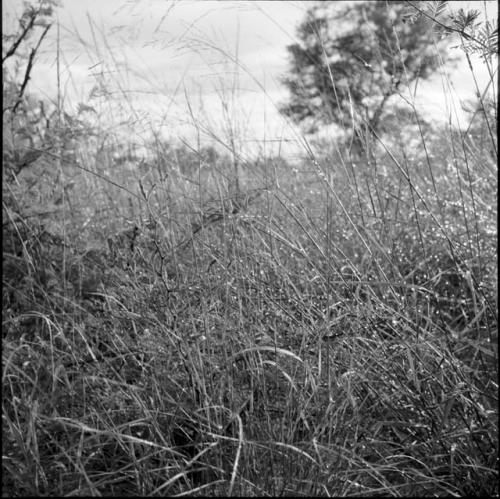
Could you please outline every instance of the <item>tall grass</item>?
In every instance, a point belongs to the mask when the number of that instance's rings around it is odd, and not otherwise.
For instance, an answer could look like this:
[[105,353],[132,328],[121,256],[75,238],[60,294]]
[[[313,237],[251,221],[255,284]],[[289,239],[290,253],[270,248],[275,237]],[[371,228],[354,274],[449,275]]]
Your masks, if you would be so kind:
[[[234,137],[216,137],[232,155],[217,154],[198,143],[178,147],[144,137],[151,155],[142,159],[134,157],[133,144],[124,144],[121,159],[113,152],[114,130],[97,124],[90,135],[83,119],[63,122],[55,133],[61,150],[49,150],[3,185],[3,488],[7,495],[425,495],[498,495],[498,399],[496,213],[496,106],[464,134],[449,126],[424,126],[415,115],[401,124],[397,117],[356,157],[340,142],[304,144],[304,159],[293,164],[277,157],[248,158],[240,154]],[[53,161],[61,161],[64,178],[53,174]],[[199,138],[207,131],[206,123],[199,122]],[[44,135],[33,148],[43,149]],[[120,84],[126,98],[125,78]]]

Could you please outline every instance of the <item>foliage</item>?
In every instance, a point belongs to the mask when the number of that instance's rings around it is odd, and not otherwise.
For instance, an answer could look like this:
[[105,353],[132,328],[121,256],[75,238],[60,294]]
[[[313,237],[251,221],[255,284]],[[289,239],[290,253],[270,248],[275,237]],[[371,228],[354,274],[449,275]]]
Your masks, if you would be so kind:
[[498,53],[498,30],[497,21],[486,20],[484,23],[477,21],[480,14],[479,10],[473,9],[466,11],[461,8],[455,13],[447,14],[448,1],[444,0],[421,2],[406,2],[410,5],[403,17],[404,22],[414,23],[425,18],[429,19],[433,24],[434,31],[441,37],[447,37],[453,34],[458,34],[461,39],[461,46],[466,53],[478,53],[485,59],[491,59],[491,57]]
[[[58,4],[53,0],[43,0],[36,7],[26,2],[15,33],[4,32],[2,36],[3,98],[3,171],[5,180],[12,180],[12,174],[17,174],[23,169],[35,162],[41,155],[40,147],[46,142],[45,137],[48,128],[49,120],[46,113],[46,104],[33,98],[27,91],[28,85],[37,54],[46,35],[51,26],[54,8]],[[31,39],[39,33],[35,46],[29,46]]]
[[[140,159],[134,138],[123,146],[111,129],[95,130],[84,115],[96,109],[82,103],[77,112],[50,113],[26,91],[4,134],[4,165],[10,161],[11,182],[4,183],[2,294],[2,419],[3,491],[6,496],[171,496],[177,495],[498,496],[498,369],[496,108],[487,96],[471,106],[470,126],[464,131],[417,121],[418,113],[394,113],[379,123],[381,133],[395,140],[369,152],[370,169],[346,160],[347,148],[318,145],[307,150],[308,156],[290,164],[282,158],[262,157],[243,166],[244,203],[227,196],[232,169],[230,158],[211,147],[174,144],[141,136],[150,156]],[[53,202],[56,212],[40,213],[46,199],[70,186],[57,177],[45,182],[41,157],[26,165],[14,156],[17,151],[44,150],[49,158],[53,144],[59,144],[63,169],[45,165],[49,175],[69,177],[72,165],[78,171],[72,191]],[[20,86],[11,78],[4,87],[4,100],[11,106],[18,100]],[[411,130],[401,128],[399,119],[413,124]],[[431,13],[441,16],[441,3]]]
[[[306,123],[308,131],[315,131],[320,124],[336,123],[347,130],[364,124],[376,132],[380,124],[383,112],[389,98],[398,91],[402,83],[409,84],[417,79],[430,77],[440,64],[429,24],[417,19],[411,24],[401,22],[407,7],[405,2],[356,2],[347,6],[332,2],[322,2],[308,9],[306,18],[299,27],[298,34],[299,42],[288,47],[291,59],[289,74],[283,81],[290,92],[290,102],[282,107],[282,112],[298,123]],[[442,42],[439,51],[444,60],[450,59]]]
[[166,142],[160,144],[156,143],[156,149],[158,153],[156,160],[159,164],[163,163],[162,167],[167,171],[178,170],[182,175],[195,176],[199,174],[201,170],[205,171],[218,165],[229,162],[229,158],[225,155],[220,153],[212,146],[204,146],[197,150],[187,144],[182,144],[175,146]]
[[[6,68],[5,64],[8,59],[16,55],[18,59],[27,59],[23,80],[20,86],[17,100],[11,108],[6,108],[11,110],[14,114],[21,102],[29,80],[35,57],[43,40],[51,26],[51,21],[54,11],[53,9],[56,4],[55,0],[43,0],[36,7],[26,2],[24,10],[19,20],[19,27],[17,33],[10,34],[6,33],[2,33],[2,66],[5,72]],[[26,44],[39,28],[43,28],[35,46],[26,54]],[[9,72],[3,77],[9,79]]]

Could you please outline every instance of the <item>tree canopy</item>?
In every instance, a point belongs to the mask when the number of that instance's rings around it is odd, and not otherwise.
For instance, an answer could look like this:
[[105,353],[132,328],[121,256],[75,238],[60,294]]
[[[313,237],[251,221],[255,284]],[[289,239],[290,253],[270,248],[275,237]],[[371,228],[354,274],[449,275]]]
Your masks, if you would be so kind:
[[316,2],[308,10],[305,19],[298,28],[298,42],[287,47],[290,57],[289,71],[283,82],[290,92],[290,99],[281,109],[282,113],[297,123],[304,125],[306,132],[315,132],[322,125],[336,123],[346,131],[350,130],[359,139],[359,130],[367,128],[377,132],[388,100],[402,86],[430,77],[442,62],[451,60],[446,50],[446,38],[440,41],[433,34],[432,23],[424,17],[407,23],[409,3],[400,1],[336,2]]

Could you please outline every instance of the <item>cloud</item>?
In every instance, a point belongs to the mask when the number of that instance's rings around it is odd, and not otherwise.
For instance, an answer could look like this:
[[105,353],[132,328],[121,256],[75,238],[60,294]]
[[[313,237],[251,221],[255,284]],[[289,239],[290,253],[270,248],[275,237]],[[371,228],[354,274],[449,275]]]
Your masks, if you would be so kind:
[[[222,135],[228,131],[225,122],[230,116],[243,141],[273,140],[283,137],[293,140],[293,130],[277,110],[277,104],[286,100],[287,92],[279,82],[288,65],[286,46],[295,41],[295,27],[304,18],[308,2],[276,2],[242,1],[233,2],[195,1],[168,2],[152,0],[125,1],[119,0],[89,0],[82,2],[66,0],[57,13],[61,24],[61,77],[66,103],[76,109],[78,102],[89,103],[92,88],[104,82],[109,92],[107,105],[115,104],[124,109],[136,108],[144,120],[162,127],[165,133],[192,133],[194,128],[190,112],[196,113],[195,119]],[[52,29],[34,66],[30,90],[54,100],[57,92],[56,57],[56,30]],[[443,98],[442,81],[438,76],[430,82],[421,82],[418,103],[435,119],[446,118],[451,102]],[[474,82],[466,67],[453,72],[450,79],[457,98],[464,99],[475,96]],[[4,1],[4,19],[14,19],[22,4],[13,0]],[[485,65],[475,60],[476,72],[482,90],[489,78]],[[488,10],[497,2],[486,2]],[[108,117],[117,118],[116,114],[108,113]]]

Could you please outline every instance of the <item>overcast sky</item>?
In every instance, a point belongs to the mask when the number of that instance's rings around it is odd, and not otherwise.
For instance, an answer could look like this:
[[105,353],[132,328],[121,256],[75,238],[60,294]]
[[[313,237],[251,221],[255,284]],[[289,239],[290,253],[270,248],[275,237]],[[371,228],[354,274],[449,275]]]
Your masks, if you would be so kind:
[[[193,119],[199,128],[211,130],[227,143],[228,125],[239,138],[262,146],[264,138],[270,149],[282,139],[295,139],[293,130],[279,114],[275,107],[288,96],[279,79],[287,70],[287,45],[294,42],[296,29],[310,3],[301,1],[281,1],[121,0],[62,0],[58,13],[60,23],[62,84],[68,109],[76,110],[79,102],[98,107],[103,111],[111,98],[121,102],[123,120],[134,120],[138,136],[153,129],[167,135],[182,135],[193,141]],[[55,54],[57,29],[52,29],[32,75],[31,90],[53,99],[57,92]],[[420,103],[436,119],[447,117],[446,106],[450,105],[443,96],[442,80],[438,74],[431,83],[420,84]],[[465,64],[451,75],[451,82],[460,100],[474,97],[474,82]],[[7,32],[22,7],[21,0],[3,0],[3,26]],[[486,12],[490,18],[497,19],[497,3],[490,2],[449,2],[465,8],[469,6]],[[106,79],[108,91],[113,91],[106,104],[94,98],[103,75]],[[478,59],[474,59],[476,74],[482,89],[488,81],[485,67]]]

